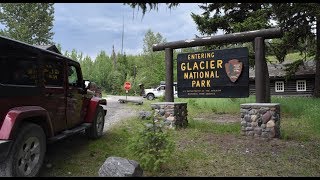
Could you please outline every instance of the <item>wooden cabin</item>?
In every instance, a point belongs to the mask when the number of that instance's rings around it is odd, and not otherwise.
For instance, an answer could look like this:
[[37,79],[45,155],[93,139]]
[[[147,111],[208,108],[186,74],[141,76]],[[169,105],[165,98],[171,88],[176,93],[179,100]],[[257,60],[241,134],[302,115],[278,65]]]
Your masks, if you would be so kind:
[[[315,77],[316,61],[305,61],[302,66],[301,64],[298,69],[294,75],[287,79],[286,78],[285,64],[287,64],[290,62],[284,62],[280,64],[268,64],[269,77],[270,81],[270,95],[291,96],[313,96]],[[249,86],[250,94],[255,94],[255,73],[254,68],[249,68]]]

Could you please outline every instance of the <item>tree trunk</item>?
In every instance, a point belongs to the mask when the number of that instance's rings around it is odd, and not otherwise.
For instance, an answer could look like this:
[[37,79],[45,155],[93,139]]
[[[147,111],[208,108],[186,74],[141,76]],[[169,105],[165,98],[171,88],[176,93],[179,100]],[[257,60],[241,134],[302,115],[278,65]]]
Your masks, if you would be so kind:
[[317,17],[316,28],[316,57],[315,55],[316,67],[315,80],[314,97],[319,98],[320,98],[320,17]]

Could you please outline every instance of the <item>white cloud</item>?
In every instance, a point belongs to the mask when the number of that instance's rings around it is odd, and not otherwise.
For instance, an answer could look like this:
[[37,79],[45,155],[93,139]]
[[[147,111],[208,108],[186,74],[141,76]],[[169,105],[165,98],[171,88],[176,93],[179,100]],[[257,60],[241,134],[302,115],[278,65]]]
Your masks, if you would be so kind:
[[193,21],[190,15],[192,11],[197,14],[201,13],[200,7],[193,3],[182,3],[177,7],[170,10],[165,4],[160,4],[158,11],[147,11],[143,19],[141,10],[133,9],[127,5],[123,5],[123,3],[92,3],[66,4],[56,3],[55,8],[54,37],[54,41],[61,44],[63,49],[70,51],[74,48],[77,50],[90,55],[92,58],[103,49],[107,54],[111,54],[113,44],[117,53],[121,51],[122,24],[124,19],[124,43],[123,47],[126,54],[138,54],[142,52],[143,40],[146,30],[151,29],[154,33],[158,32],[169,41],[173,41],[194,38],[194,34],[199,34]]

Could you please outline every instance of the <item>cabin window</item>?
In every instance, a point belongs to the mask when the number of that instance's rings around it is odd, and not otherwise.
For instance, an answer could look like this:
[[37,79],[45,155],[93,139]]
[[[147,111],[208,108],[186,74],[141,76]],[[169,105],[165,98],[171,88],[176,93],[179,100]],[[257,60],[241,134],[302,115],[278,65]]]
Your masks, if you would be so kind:
[[297,80],[296,83],[296,90],[299,91],[306,91],[306,80]]
[[282,81],[276,81],[275,84],[275,92],[284,92],[284,82]]

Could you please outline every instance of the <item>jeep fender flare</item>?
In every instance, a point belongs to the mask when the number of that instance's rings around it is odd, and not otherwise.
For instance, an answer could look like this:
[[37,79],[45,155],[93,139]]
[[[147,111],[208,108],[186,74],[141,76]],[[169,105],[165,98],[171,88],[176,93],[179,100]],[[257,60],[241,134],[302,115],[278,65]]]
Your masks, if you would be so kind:
[[53,130],[52,124],[48,113],[45,109],[39,106],[20,106],[22,107],[17,107],[10,109],[5,117],[2,125],[0,131],[0,139],[6,140],[13,139],[15,134],[19,127],[19,126],[25,119],[35,117],[41,117],[42,121],[42,122],[39,123],[45,123],[46,128],[45,126],[44,132],[50,137],[54,135]]
[[101,106],[105,112],[106,115],[107,111],[107,103],[106,99],[101,98],[97,97],[92,97],[90,100],[90,101],[87,108],[87,112],[85,118],[85,122],[90,123],[92,123],[95,116],[96,112],[98,106]]

